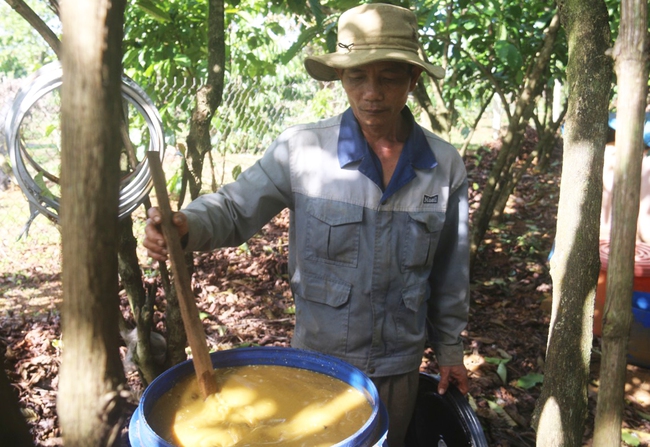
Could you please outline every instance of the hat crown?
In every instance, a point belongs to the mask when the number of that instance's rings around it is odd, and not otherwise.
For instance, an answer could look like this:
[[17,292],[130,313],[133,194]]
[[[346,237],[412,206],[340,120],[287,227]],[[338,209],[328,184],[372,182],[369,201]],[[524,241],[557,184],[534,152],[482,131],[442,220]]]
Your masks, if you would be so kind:
[[338,26],[338,44],[335,52],[323,55],[306,57],[304,63],[307,72],[317,80],[331,81],[339,78],[338,70],[361,66],[377,62],[390,62],[403,63],[419,66],[430,75],[437,79],[443,78],[445,73],[441,67],[429,63],[419,43],[417,19],[414,13],[408,9],[388,4],[365,4],[348,10],[340,16]]
[[348,52],[356,50],[381,49],[399,49],[418,53],[418,38],[416,17],[410,10],[396,6],[385,4],[369,4],[354,8],[341,15],[338,28],[338,43],[337,52]]

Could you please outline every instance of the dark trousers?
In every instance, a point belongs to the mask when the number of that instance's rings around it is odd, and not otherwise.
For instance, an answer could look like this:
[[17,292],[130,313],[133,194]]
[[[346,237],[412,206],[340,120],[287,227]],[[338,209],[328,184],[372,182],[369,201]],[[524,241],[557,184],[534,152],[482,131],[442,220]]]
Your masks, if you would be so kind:
[[417,397],[417,393],[419,376],[419,370],[410,372],[401,375],[371,378],[378,390],[380,398],[386,407],[389,415],[389,426],[387,439],[388,447],[404,447],[404,441],[406,434],[414,409]]

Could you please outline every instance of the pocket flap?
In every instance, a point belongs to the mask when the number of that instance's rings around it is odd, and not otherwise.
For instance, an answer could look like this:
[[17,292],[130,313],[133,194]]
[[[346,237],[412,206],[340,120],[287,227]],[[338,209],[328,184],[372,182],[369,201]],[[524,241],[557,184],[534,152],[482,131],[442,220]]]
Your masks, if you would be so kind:
[[343,305],[347,303],[351,292],[352,285],[341,281],[337,279],[320,277],[313,275],[309,275],[303,274],[299,288],[302,298],[308,301],[327,305],[335,308]]
[[332,226],[361,222],[363,217],[363,207],[349,204],[342,202],[326,200],[309,200],[307,204],[307,212],[314,217]]
[[444,225],[445,219],[445,214],[437,212],[409,212],[409,217],[413,220],[422,224],[426,227],[427,231],[431,233],[440,231]]
[[405,307],[414,312],[418,311],[427,291],[428,282],[424,282],[406,288],[402,290],[402,299]]

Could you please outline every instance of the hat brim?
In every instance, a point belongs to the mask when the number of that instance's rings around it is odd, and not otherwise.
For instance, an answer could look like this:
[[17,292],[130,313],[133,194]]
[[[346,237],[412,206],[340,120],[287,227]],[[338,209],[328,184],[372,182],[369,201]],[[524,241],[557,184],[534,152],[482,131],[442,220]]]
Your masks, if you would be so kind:
[[362,66],[370,63],[390,61],[407,63],[421,67],[425,71],[431,76],[436,79],[441,79],[445,77],[445,72],[443,68],[423,61],[413,53],[389,49],[375,49],[371,50],[356,50],[349,53],[334,53],[318,56],[310,56],[305,59],[304,64],[308,74],[317,80],[322,81],[333,81],[339,79],[335,69],[344,69]]

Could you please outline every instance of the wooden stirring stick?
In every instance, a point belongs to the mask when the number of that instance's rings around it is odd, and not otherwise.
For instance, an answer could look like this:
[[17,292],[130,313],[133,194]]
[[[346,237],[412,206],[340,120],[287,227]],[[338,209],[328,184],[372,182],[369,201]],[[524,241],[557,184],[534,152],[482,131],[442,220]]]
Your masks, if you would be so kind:
[[182,318],[192,354],[194,366],[199,386],[204,399],[218,391],[213,368],[208,349],[205,335],[191,288],[191,279],[185,262],[184,253],[178,232],[172,221],[172,211],[167,193],[165,176],[163,171],[159,152],[153,151],[147,151],[147,157],[162,219],[161,226],[166,242],[170,260]]

